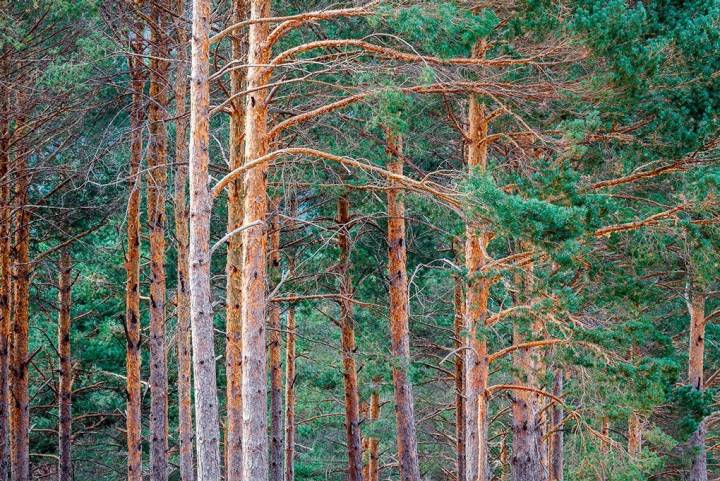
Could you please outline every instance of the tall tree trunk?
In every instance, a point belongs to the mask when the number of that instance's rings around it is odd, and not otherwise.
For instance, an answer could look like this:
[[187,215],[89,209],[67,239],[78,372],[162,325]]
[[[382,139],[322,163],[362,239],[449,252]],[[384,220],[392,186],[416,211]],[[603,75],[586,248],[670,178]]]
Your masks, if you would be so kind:
[[7,481],[10,467],[8,445],[9,430],[8,429],[10,401],[9,382],[9,369],[11,338],[11,308],[10,298],[12,290],[11,281],[11,266],[10,251],[12,243],[11,238],[11,223],[12,211],[10,191],[9,166],[10,159],[9,150],[9,105],[8,90],[3,85],[1,89],[0,102],[0,481]]
[[59,265],[59,308],[58,335],[58,346],[60,369],[59,390],[58,394],[59,402],[59,481],[71,481],[73,477],[71,450],[72,442],[72,389],[73,379],[70,338],[71,332],[71,289],[72,285],[71,272],[71,257],[66,248],[61,254]]
[[[478,326],[483,327],[488,316],[488,302],[491,282],[482,276],[482,268],[488,261],[487,248],[491,235],[487,228],[469,221],[466,226],[465,251],[465,263],[467,274],[467,280],[464,319],[464,329],[466,333],[464,366],[465,372],[464,386],[465,408],[465,481],[485,481],[489,475],[487,436],[487,397],[485,392],[488,383],[489,371],[487,355],[487,343],[484,336],[478,338]],[[488,126],[483,107],[473,94],[469,100],[466,158],[468,170],[484,172],[487,167],[487,142]]]
[[[234,235],[228,240],[226,262],[226,366],[227,382],[226,395],[227,401],[226,438],[226,481],[240,481],[242,477],[242,461],[243,457],[242,434],[242,323],[241,315],[242,295],[242,236]],[[243,164],[244,103],[242,97],[231,101],[229,136],[229,146],[230,168],[235,169]],[[228,196],[227,232],[232,232],[243,224],[243,194],[242,177],[230,183],[227,190]],[[231,59],[240,62],[244,57],[243,39],[238,31],[231,38]],[[236,95],[243,90],[244,76],[244,69],[233,69],[230,75],[231,87],[231,96]],[[233,22],[238,23],[247,17],[247,0],[233,0]]]
[[150,372],[149,377],[151,404],[150,413],[150,442],[151,480],[156,481],[166,481],[168,473],[167,453],[168,443],[168,395],[167,358],[165,338],[165,310],[166,292],[165,253],[165,208],[167,184],[167,133],[165,120],[167,116],[168,100],[167,90],[169,85],[168,73],[169,63],[169,53],[167,32],[170,27],[167,13],[159,0],[153,3],[152,12],[155,25],[151,28],[150,47],[151,59],[148,114],[150,138],[148,156],[147,209],[150,250]]
[[30,273],[29,258],[30,236],[28,198],[30,175],[25,155],[19,153],[15,160],[16,167],[15,192],[15,223],[16,232],[13,256],[14,263],[12,283],[14,287],[13,298],[14,315],[13,324],[12,387],[11,432],[12,436],[11,445],[12,454],[11,461],[12,481],[30,481],[29,440],[29,421],[28,362]]
[[600,448],[601,452],[605,454],[609,452],[610,444],[609,440],[610,428],[609,416],[603,416],[601,420],[600,433],[602,437],[601,442]]
[[192,44],[190,141],[189,162],[190,194],[190,233],[189,256],[190,295],[194,385],[197,458],[197,481],[217,481],[221,478],[220,457],[220,440],[214,342],[214,330],[211,298],[210,261],[210,227],[211,201],[209,189],[209,93],[209,60],[210,0],[193,0]]
[[628,422],[628,452],[631,456],[636,457],[641,453],[642,445],[642,425],[639,417],[636,412],[631,412]]
[[[266,178],[268,167],[266,162],[247,170],[244,179],[244,226],[258,221],[263,223],[243,231],[242,294],[242,310],[243,368],[242,387],[243,409],[243,480],[268,480],[268,439],[266,410],[267,402],[265,317],[266,313],[266,268],[267,234],[265,225],[267,210]],[[267,153],[268,78],[270,73],[264,66],[270,61],[270,53],[266,42],[269,32],[269,23],[260,22],[249,25],[247,83],[245,137],[245,162],[251,162]],[[270,0],[250,0],[250,20],[270,17]]]
[[[705,297],[691,288],[688,297],[688,306],[690,317],[688,381],[691,388],[702,392],[704,388],[704,349],[705,327]],[[692,457],[689,481],[708,481],[706,445],[705,447],[706,427],[705,422],[701,421],[697,429],[692,435],[689,442]]]
[[349,232],[350,225],[349,204],[347,196],[342,196],[338,199],[337,210],[337,221],[339,229],[338,238],[338,243],[340,250],[340,257],[338,265],[338,273],[340,281],[340,310],[341,344],[343,360],[346,441],[348,452],[348,481],[362,481],[362,446],[360,428],[358,383],[355,356],[356,350],[352,302],[353,294],[352,280],[350,274],[350,256],[351,242]]
[[142,23],[138,21],[135,26],[129,43],[133,54],[128,57],[129,68],[132,81],[131,129],[130,152],[130,170],[129,174],[130,190],[127,207],[127,251],[125,259],[126,279],[125,293],[126,301],[125,329],[126,335],[126,374],[127,378],[126,389],[127,394],[126,423],[128,460],[127,465],[127,481],[142,481],[142,464],[141,359],[140,346],[141,338],[140,287],[140,224],[141,182],[140,167],[143,150],[142,142],[144,67],[140,56],[143,52]]
[[296,434],[295,407],[296,349],[296,338],[295,333],[296,329],[295,308],[292,304],[288,309],[287,318],[286,357],[285,364],[286,368],[285,377],[285,419],[284,423],[285,431],[285,468],[284,477],[285,481],[294,481],[295,432]]
[[[551,420],[551,438],[550,475],[549,477],[550,481],[563,481],[564,455],[564,434],[563,427],[564,417],[563,406],[557,403],[553,406]],[[557,369],[554,376],[553,395],[558,398],[561,398],[563,389],[563,373],[562,369]]]
[[[282,481],[283,458],[283,440],[282,417],[283,413],[282,396],[283,389],[282,382],[282,366],[281,362],[282,348],[280,317],[280,305],[274,302],[269,305],[268,327],[269,331],[268,341],[270,380],[270,411],[271,429],[270,440],[270,481]],[[280,241],[279,200],[277,197],[272,203],[272,219],[270,225],[270,253],[269,251],[271,285],[276,286],[280,280]]]
[[185,0],[177,0],[175,28],[177,33],[177,63],[175,85],[176,126],[175,141],[175,159],[176,165],[174,185],[175,223],[175,234],[177,245],[177,276],[176,299],[177,324],[178,414],[179,466],[181,481],[194,481],[193,457],[192,394],[192,360],[191,355],[192,347],[190,317],[189,280],[189,242],[188,211],[186,198],[187,188],[188,159],[187,126],[186,108],[188,61],[187,48],[188,36],[185,29]]
[[[406,268],[407,258],[405,236],[405,208],[402,190],[393,185],[387,195],[388,223],[388,271],[390,283],[390,313],[391,353],[393,357],[393,379],[395,395],[395,406],[397,429],[398,457],[402,481],[416,481],[420,479],[412,386],[408,374],[410,362],[409,306],[408,283]],[[402,138],[388,131],[388,148],[391,158],[388,168],[393,174],[403,175]]]
[[455,276],[454,280],[455,284],[454,289],[454,324],[455,348],[458,352],[455,357],[455,385],[456,391],[455,412],[456,424],[455,429],[456,435],[457,477],[457,481],[465,481],[466,468],[465,465],[466,454],[465,443],[465,420],[464,416],[465,412],[464,385],[464,353],[462,353],[464,320],[464,301],[462,281],[461,276]]

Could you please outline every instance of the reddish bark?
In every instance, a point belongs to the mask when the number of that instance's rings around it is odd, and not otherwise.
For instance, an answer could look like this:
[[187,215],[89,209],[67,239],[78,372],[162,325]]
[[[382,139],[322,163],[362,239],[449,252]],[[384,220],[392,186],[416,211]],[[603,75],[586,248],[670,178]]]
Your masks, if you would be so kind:
[[134,54],[128,57],[129,68],[131,77],[132,101],[131,112],[130,169],[129,175],[130,191],[127,207],[127,251],[125,259],[126,279],[125,293],[126,303],[125,329],[126,333],[126,380],[127,401],[126,416],[127,450],[128,454],[127,471],[128,481],[142,481],[142,469],[141,368],[140,344],[141,340],[140,287],[140,222],[141,184],[140,167],[143,147],[142,142],[144,67],[139,55],[143,53],[142,42],[142,22],[136,22],[130,41],[130,46]]
[[7,481],[10,467],[9,460],[8,441],[9,433],[8,429],[9,419],[10,398],[9,383],[10,377],[9,368],[11,341],[11,306],[10,302],[12,293],[11,274],[12,267],[10,258],[12,209],[10,192],[9,171],[10,156],[9,151],[9,117],[8,92],[4,85],[0,90],[0,240],[0,481]]
[[[563,474],[564,462],[564,434],[563,427],[564,417],[563,406],[559,403],[555,403],[552,410],[550,444],[551,448],[549,476],[550,481],[563,481],[564,473]],[[563,371],[559,369],[555,372],[553,388],[553,395],[558,398],[562,397],[563,385]]]
[[[701,293],[694,291],[691,286],[688,298],[688,308],[690,315],[690,321],[688,365],[688,382],[692,389],[704,392],[704,364],[705,318],[705,297]],[[692,459],[688,481],[708,481],[706,438],[707,427],[702,420],[697,429],[692,435],[689,442]]]
[[[227,381],[226,396],[227,400],[226,441],[226,481],[241,481],[242,477],[242,371],[242,324],[241,315],[242,293],[242,236],[234,235],[228,240],[226,262],[226,365]],[[243,163],[244,104],[240,98],[231,103],[229,134],[229,157],[231,170],[240,167]],[[227,190],[228,194],[227,232],[232,232],[243,224],[243,206],[242,177],[230,183]],[[235,69],[230,73],[231,96],[243,91],[244,69]],[[238,32],[231,40],[231,56],[234,61],[240,61],[244,58],[242,38]],[[244,20],[247,15],[247,5],[245,0],[233,0],[233,22]]]
[[350,273],[350,254],[351,244],[349,232],[350,224],[349,204],[347,196],[343,196],[338,199],[337,210],[337,222],[339,227],[338,242],[340,249],[340,257],[338,265],[338,272],[340,280],[340,310],[341,344],[343,363],[346,439],[348,454],[348,481],[362,481],[362,446],[360,428],[358,383],[355,356],[356,347],[352,306],[353,288]]
[[[405,233],[405,208],[402,191],[393,180],[387,195],[388,221],[388,271],[390,283],[390,313],[391,353],[393,357],[393,376],[397,430],[398,457],[402,481],[420,481],[412,386],[408,374],[410,361],[409,306]],[[402,139],[388,132],[388,148],[391,158],[388,170],[396,175],[402,175],[403,166],[402,153]]]

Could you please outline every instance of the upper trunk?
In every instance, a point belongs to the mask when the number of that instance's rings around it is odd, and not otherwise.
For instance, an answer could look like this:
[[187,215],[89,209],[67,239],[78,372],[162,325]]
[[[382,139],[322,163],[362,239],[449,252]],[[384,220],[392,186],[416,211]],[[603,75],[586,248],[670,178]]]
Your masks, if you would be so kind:
[[[564,434],[563,427],[564,417],[563,406],[556,402],[553,407],[552,411],[551,426],[550,472],[549,481],[563,481],[564,451]],[[553,390],[553,395],[558,398],[562,397],[563,385],[563,371],[559,369],[555,372]]]

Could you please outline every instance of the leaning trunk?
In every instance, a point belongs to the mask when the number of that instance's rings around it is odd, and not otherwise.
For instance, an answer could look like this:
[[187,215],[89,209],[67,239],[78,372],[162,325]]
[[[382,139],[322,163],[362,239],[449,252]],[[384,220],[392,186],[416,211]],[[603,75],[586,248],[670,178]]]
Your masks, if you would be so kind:
[[[405,209],[402,191],[394,184],[387,194],[389,259],[388,270],[390,285],[390,314],[391,352],[393,359],[393,379],[395,395],[397,430],[398,457],[401,481],[416,481],[420,479],[412,386],[408,375],[410,360],[409,312],[408,282],[406,268]],[[403,168],[402,151],[402,140],[388,131],[388,148],[391,159],[389,169],[393,174],[402,175]]]
[[72,390],[73,376],[71,362],[71,347],[70,343],[71,323],[71,258],[66,249],[61,254],[59,265],[59,308],[58,333],[58,348],[60,368],[60,374],[58,395],[59,401],[59,468],[58,477],[59,481],[69,481],[73,480],[71,451],[72,421]]
[[188,253],[189,234],[188,227],[188,214],[186,198],[187,170],[188,170],[186,101],[187,87],[187,36],[184,22],[185,0],[178,0],[177,11],[178,17],[175,23],[177,35],[177,64],[175,84],[176,125],[175,144],[175,158],[176,166],[174,184],[175,224],[175,232],[177,247],[177,276],[176,299],[177,326],[178,412],[179,469],[181,481],[190,481],[194,480],[192,441],[193,437],[192,418],[191,343],[190,306],[188,283],[189,276]]
[[197,481],[218,481],[221,477],[219,444],[218,403],[215,362],[213,317],[211,298],[210,265],[210,225],[211,199],[209,189],[209,120],[210,116],[209,59],[210,0],[193,0],[193,19],[190,117],[190,150],[189,154],[190,200],[190,230],[189,259],[190,301],[195,402],[195,412],[197,456]]
[[362,446],[360,428],[358,383],[355,356],[356,349],[352,305],[353,292],[350,274],[350,251],[351,245],[349,233],[350,224],[349,205],[347,196],[343,196],[338,200],[337,209],[338,214],[337,219],[339,228],[338,243],[340,250],[340,257],[338,265],[338,271],[340,282],[340,310],[341,344],[343,360],[346,440],[348,452],[348,481],[362,481]]
[[[688,306],[690,313],[689,357],[688,380],[691,388],[700,392],[704,391],[704,348],[705,326],[705,297],[697,292],[692,292],[689,297]],[[691,454],[691,465],[689,481],[708,481],[706,445],[705,447],[706,427],[705,422],[701,421],[697,429],[692,435],[689,442]]]

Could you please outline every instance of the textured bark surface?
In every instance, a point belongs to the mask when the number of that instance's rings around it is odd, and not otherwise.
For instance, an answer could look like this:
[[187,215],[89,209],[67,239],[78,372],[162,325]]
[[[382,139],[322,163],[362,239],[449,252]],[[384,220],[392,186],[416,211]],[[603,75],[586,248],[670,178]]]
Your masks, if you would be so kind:
[[[704,391],[704,353],[705,331],[705,297],[697,292],[690,292],[688,302],[688,308],[690,315],[688,382],[692,388],[700,391]],[[704,420],[692,435],[689,441],[691,456],[691,466],[689,476],[689,481],[708,481],[706,442],[706,428]]]
[[73,378],[71,354],[71,289],[72,285],[71,272],[71,258],[67,250],[63,250],[60,257],[59,268],[59,286],[58,351],[59,355],[60,373],[58,394],[59,402],[59,427],[58,431],[59,445],[59,456],[58,477],[59,481],[71,481],[73,477],[71,450],[72,444],[72,390]]
[[190,122],[189,176],[190,180],[190,223],[189,266],[194,385],[197,458],[197,480],[202,481],[217,481],[221,479],[220,456],[220,440],[214,342],[214,330],[211,297],[210,270],[210,223],[211,203],[208,168],[209,164],[209,54],[210,0],[193,0],[191,89],[190,102],[191,117]]
[[154,25],[150,30],[150,63],[148,116],[149,130],[147,194],[147,218],[149,235],[150,265],[150,327],[149,334],[150,368],[149,378],[150,390],[150,446],[151,480],[156,481],[166,481],[168,474],[167,451],[168,447],[168,388],[165,325],[166,282],[165,263],[165,208],[167,185],[167,153],[168,145],[166,124],[168,101],[169,40],[167,33],[171,28],[166,10],[168,1],[157,1],[153,3],[152,13]]
[[[0,89],[0,481],[7,481],[9,476],[9,453],[8,449],[10,393],[9,388],[9,368],[11,341],[10,297],[12,292],[11,279],[11,265],[10,254],[12,233],[11,228],[12,212],[9,177],[9,165],[10,161],[9,148],[9,118],[8,91],[3,85]],[[7,70],[3,64],[3,73]]]
[[175,160],[176,166],[174,182],[175,229],[177,255],[177,277],[176,300],[177,326],[177,361],[178,377],[177,381],[178,415],[179,467],[181,481],[192,481],[194,477],[193,456],[192,395],[192,371],[189,284],[189,266],[188,262],[189,250],[189,218],[186,198],[187,192],[188,154],[186,104],[188,67],[187,43],[189,39],[185,29],[185,0],[177,0],[175,27],[177,44],[176,52],[175,105],[176,130],[175,137]]
[[[552,409],[551,422],[551,432],[549,477],[550,481],[562,481],[564,477],[563,471],[564,465],[564,433],[563,428],[564,414],[563,407],[560,403],[555,403]],[[556,398],[561,398],[563,393],[563,371],[559,368],[555,373],[552,393]]]
[[[405,238],[405,209],[402,189],[395,187],[388,190],[387,198],[388,220],[388,272],[390,284],[390,317],[391,347],[397,430],[398,457],[402,481],[416,481],[420,479],[412,386],[408,375],[410,359],[409,309],[408,282],[406,269],[407,258]],[[403,171],[402,148],[402,139],[388,132],[388,150],[391,157],[387,170],[401,176]]]
[[600,432],[603,438],[601,441],[600,449],[602,453],[608,453],[610,446],[609,438],[610,428],[609,418],[605,415],[601,420]]
[[[283,391],[283,382],[281,358],[282,354],[282,344],[280,318],[280,304],[273,302],[268,306],[268,342],[270,381],[270,464],[269,481],[282,481],[283,459],[283,445],[284,435],[282,427],[283,411],[282,395]],[[272,217],[270,225],[269,272],[272,288],[280,282],[281,275],[280,268],[280,233],[279,210],[279,199],[275,198],[272,203]]]
[[[248,225],[258,221],[263,223],[243,231],[242,296],[243,377],[242,382],[243,414],[243,480],[268,480],[268,436],[266,410],[267,402],[265,317],[266,313],[266,267],[267,233],[266,225],[267,205],[266,177],[268,167],[266,162],[247,170],[244,180],[244,224]],[[268,109],[267,96],[268,71],[262,66],[269,62],[269,53],[266,41],[269,30],[268,23],[253,23],[249,27],[247,82],[246,88],[250,92],[246,97],[245,150],[245,161],[250,162],[266,154],[268,147],[266,138]],[[250,0],[250,20],[270,17],[270,0]]]
[[455,421],[457,467],[456,471],[457,481],[465,481],[466,468],[465,465],[466,456],[465,443],[465,420],[464,375],[464,353],[462,353],[464,320],[464,300],[462,280],[458,275],[454,279],[454,325],[455,347],[458,351],[455,357],[455,386],[456,390],[455,411]]
[[[295,445],[296,430],[295,411],[296,398],[295,391],[296,367],[296,340],[295,333],[296,329],[295,310],[295,306],[289,306],[287,314],[287,324],[286,353],[285,364],[286,368],[285,377],[285,418],[284,422],[285,432],[285,441],[284,439],[285,451],[284,460],[285,464],[284,477],[285,481],[294,481],[295,474],[294,469]],[[289,271],[292,272],[292,266]]]
[[353,293],[352,279],[350,275],[350,257],[351,241],[349,233],[350,223],[349,202],[346,196],[341,196],[337,202],[338,243],[340,250],[340,256],[338,264],[338,274],[340,281],[340,311],[341,345],[343,364],[346,440],[348,455],[348,481],[362,481],[362,445],[360,429],[359,400],[357,372],[355,356],[356,349],[352,303]]
[[642,445],[642,426],[640,418],[636,412],[632,412],[629,417],[628,424],[628,453],[632,456],[637,456],[641,453]]
[[[227,481],[240,481],[242,477],[242,394],[241,390],[242,376],[242,322],[241,318],[242,290],[242,236],[234,235],[228,240],[226,262],[226,367],[227,379],[226,396],[227,400],[225,456]],[[229,136],[229,159],[231,170],[240,167],[243,163],[244,104],[241,98],[231,101]],[[243,210],[242,177],[230,183],[227,189],[228,195],[227,232],[232,232],[243,224]],[[243,91],[244,69],[235,69],[230,73],[231,96]],[[240,32],[236,32],[231,41],[231,55],[233,60],[240,61],[244,58],[243,43]],[[245,0],[233,0],[233,23],[241,22],[247,15],[247,4]]]
[[145,81],[143,65],[138,55],[142,55],[142,24],[138,22],[135,26],[130,45],[134,55],[128,57],[129,68],[132,80],[131,130],[130,151],[130,191],[127,208],[127,252],[125,260],[126,278],[125,292],[126,302],[125,330],[126,334],[126,371],[127,381],[126,385],[127,397],[126,420],[128,461],[127,465],[127,481],[141,481],[142,477],[141,378],[141,355],[140,351],[141,333],[140,294],[140,222],[141,184],[140,167],[142,155],[143,91]]
[[11,407],[11,468],[13,481],[30,481],[29,442],[29,426],[28,357],[30,274],[29,261],[30,234],[28,200],[28,192],[30,175],[24,155],[18,155],[15,160],[15,169],[16,173],[14,198],[15,218],[15,242],[11,257],[14,261],[12,284],[14,288],[12,304],[13,308],[13,345],[11,367],[12,398]]
[[[465,245],[465,265],[467,272],[467,280],[464,319],[464,329],[466,333],[464,356],[465,377],[464,382],[465,408],[465,481],[485,481],[489,475],[487,440],[487,400],[485,392],[488,380],[487,344],[485,338],[477,338],[478,326],[483,327],[488,317],[488,301],[490,289],[490,282],[481,276],[481,270],[488,261],[487,248],[491,235],[482,226],[469,222],[466,226]],[[488,127],[483,108],[475,96],[471,96],[469,101],[466,155],[467,167],[470,172],[477,170],[484,172],[487,166],[487,141]]]

